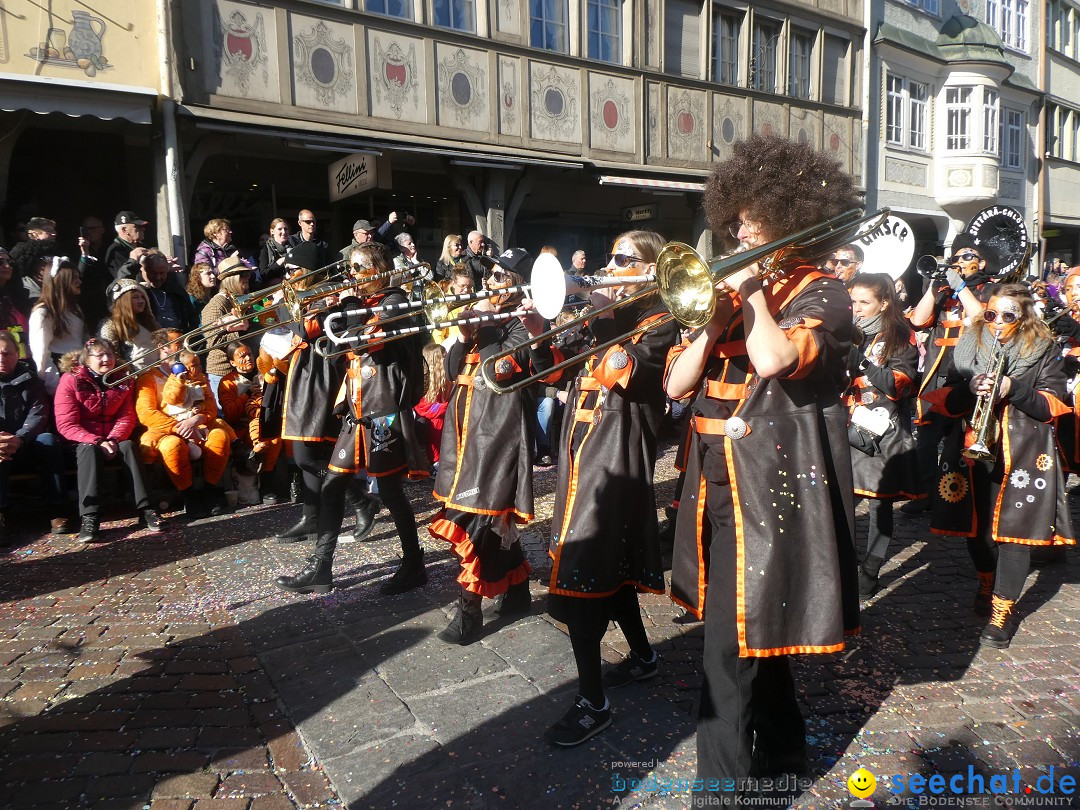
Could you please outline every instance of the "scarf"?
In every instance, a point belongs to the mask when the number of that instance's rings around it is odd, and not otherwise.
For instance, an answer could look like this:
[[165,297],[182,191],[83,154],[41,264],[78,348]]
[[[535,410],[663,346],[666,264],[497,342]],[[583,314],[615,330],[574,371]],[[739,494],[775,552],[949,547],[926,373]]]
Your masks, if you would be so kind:
[[[963,374],[969,378],[981,373],[989,373],[992,369],[996,343],[983,325],[964,330],[954,349],[953,364]],[[1022,343],[1015,338],[1004,346],[1006,359],[1003,373],[1011,377],[1020,377],[1039,362],[1050,345],[1050,341],[1040,338],[1031,352],[1021,355]],[[979,337],[985,333],[987,337],[980,342]]]
[[880,331],[884,312],[880,312],[871,318],[861,319],[856,319],[855,324],[867,339],[877,335]]

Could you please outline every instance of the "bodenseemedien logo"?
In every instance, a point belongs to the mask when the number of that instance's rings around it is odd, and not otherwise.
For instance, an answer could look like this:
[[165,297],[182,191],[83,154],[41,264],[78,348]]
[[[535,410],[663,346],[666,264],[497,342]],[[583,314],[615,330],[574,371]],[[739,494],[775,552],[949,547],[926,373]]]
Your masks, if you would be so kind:
[[849,776],[847,783],[850,793],[857,798],[849,803],[848,807],[858,808],[873,807],[873,802],[867,800],[873,794],[877,786],[877,781],[873,773],[861,767]]

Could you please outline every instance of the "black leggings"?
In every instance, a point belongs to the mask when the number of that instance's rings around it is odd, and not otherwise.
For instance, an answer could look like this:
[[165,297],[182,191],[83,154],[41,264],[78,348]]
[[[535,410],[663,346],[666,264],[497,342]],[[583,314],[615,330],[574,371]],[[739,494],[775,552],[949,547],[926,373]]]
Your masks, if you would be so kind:
[[320,503],[322,486],[333,451],[333,444],[326,442],[310,442],[292,441],[293,461],[301,470],[302,477],[303,499],[304,505],[316,505]]
[[[367,497],[359,490],[364,484],[350,474],[327,472],[321,486],[317,532],[321,539],[333,534],[334,540],[332,544],[325,540],[321,541],[321,555],[331,559],[336,545],[336,535],[340,530],[344,514],[346,493],[350,486],[359,488],[354,494],[358,499]],[[410,503],[405,495],[402,483],[402,475],[399,473],[378,478],[380,498],[390,513],[401,542],[402,551],[405,558],[415,560],[421,553],[415,516]]]
[[579,683],[579,693],[597,707],[603,706],[605,700],[601,679],[601,642],[611,619],[617,622],[632,651],[641,658],[648,659],[652,657],[652,651],[641,617],[637,591],[633,586],[624,586],[613,595],[600,599],[578,599],[580,609],[567,614],[567,625],[578,671]]

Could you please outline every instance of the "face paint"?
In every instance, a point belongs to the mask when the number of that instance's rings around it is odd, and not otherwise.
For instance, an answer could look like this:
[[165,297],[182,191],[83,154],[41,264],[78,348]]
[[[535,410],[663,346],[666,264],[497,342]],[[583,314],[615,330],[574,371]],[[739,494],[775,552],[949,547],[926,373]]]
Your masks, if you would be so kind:
[[983,315],[986,327],[1002,344],[1008,343],[1015,335],[1019,329],[1022,317],[1022,310],[1020,304],[1012,298],[994,296],[988,303]]

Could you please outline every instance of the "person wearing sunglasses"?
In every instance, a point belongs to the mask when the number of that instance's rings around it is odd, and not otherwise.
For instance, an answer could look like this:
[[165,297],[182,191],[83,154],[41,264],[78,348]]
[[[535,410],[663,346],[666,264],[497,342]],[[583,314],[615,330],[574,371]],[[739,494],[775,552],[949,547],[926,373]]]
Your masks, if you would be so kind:
[[323,267],[330,263],[330,249],[328,243],[317,236],[317,221],[313,212],[307,209],[303,209],[298,212],[298,231],[290,236],[288,240],[288,247],[294,247],[310,242],[316,246],[316,269]]
[[[391,515],[402,548],[402,564],[380,588],[382,595],[396,595],[424,585],[428,581],[415,515],[404,489],[402,481],[427,479],[429,466],[421,446],[412,408],[423,394],[422,367],[418,391],[411,370],[422,363],[414,340],[407,339],[356,346],[349,358],[335,412],[344,416],[321,484],[316,509],[314,554],[297,574],[278,577],[277,586],[296,593],[326,593],[333,587],[332,563],[347,501],[356,511],[355,540],[362,540],[370,531],[378,508],[363,492],[358,472],[377,480],[379,497]],[[347,313],[359,306],[400,305],[407,300],[401,288],[387,284],[393,264],[384,245],[369,242],[354,249],[349,255],[350,264],[364,268],[371,280],[360,277],[356,296],[344,299],[341,311]],[[338,327],[352,331],[380,331],[380,321],[394,314],[363,318],[346,316]]]
[[[612,714],[606,691],[653,678],[659,671],[659,656],[650,644],[641,617],[638,592],[663,593],[664,583],[652,474],[665,402],[662,379],[666,355],[678,339],[679,323],[669,320],[589,357],[572,380],[560,433],[561,456],[574,462],[560,465],[548,551],[554,562],[549,584],[548,613],[567,625],[578,674],[578,693],[568,711],[545,733],[549,744],[565,747],[579,745],[611,724]],[[655,293],[589,320],[588,329],[595,343],[603,343],[659,320],[668,313],[662,300]],[[629,231],[615,238],[606,271],[615,276],[655,273],[656,260],[666,240],[653,231]],[[630,649],[626,659],[602,673],[601,641],[611,620],[616,621]],[[600,309],[614,300],[617,288],[593,289],[589,297],[592,308]]]
[[[459,560],[459,594],[450,624],[438,635],[442,641],[466,646],[478,638],[483,624],[482,597],[497,599],[496,615],[506,617],[528,613],[531,603],[528,581],[530,570],[519,536],[519,527],[533,520],[533,459],[536,400],[536,384],[503,395],[493,391],[480,371],[482,363],[493,356],[511,352],[493,366],[498,384],[511,384],[555,364],[550,342],[535,344],[531,339],[544,331],[545,321],[524,303],[522,292],[510,293],[508,287],[522,284],[532,265],[532,256],[523,248],[509,248],[493,259],[484,259],[488,275],[486,286],[493,296],[459,312],[461,318],[502,313],[507,316],[480,324],[459,324],[461,340],[447,347],[447,376],[455,382],[444,419],[439,465],[433,495],[442,505],[428,528],[432,537],[449,543]],[[519,305],[526,313],[517,316]]]
[[864,256],[862,249],[855,244],[836,249],[827,259],[824,266],[826,271],[834,275],[845,284],[849,283],[861,270]]
[[935,496],[934,485],[938,462],[939,443],[956,428],[956,421],[940,413],[931,412],[922,396],[942,387],[951,367],[953,347],[966,328],[981,314],[991,276],[998,270],[998,255],[989,244],[976,245],[972,236],[964,231],[954,238],[949,262],[943,277],[934,277],[920,300],[908,316],[915,331],[928,331],[923,371],[916,403],[915,423],[917,427],[916,442],[919,468],[923,475],[922,488],[930,495],[929,499],[908,502],[899,510],[907,515],[930,511]]
[[[987,444],[992,454],[988,460],[964,458],[961,451],[973,441],[971,425],[948,437],[936,483],[939,495],[932,514],[931,531],[937,534],[964,537],[980,581],[973,606],[977,614],[990,616],[979,643],[998,648],[1008,647],[1016,630],[1015,607],[1030,567],[1031,547],[1074,544],[1063,471],[1052,424],[1055,417],[1067,413],[1065,372],[1061,352],[1037,312],[1029,289],[1023,283],[994,286],[982,315],[957,341],[945,386],[925,396],[934,410],[954,418],[970,417],[979,398],[990,398],[994,426]],[[995,386],[995,370],[1001,353],[1004,357],[1000,378]]]
[[[844,285],[811,262],[793,256],[781,264],[779,278],[763,279],[758,265],[741,268],[719,284],[713,318],[669,354],[664,386],[671,399],[693,398],[672,564],[672,598],[704,621],[703,681],[697,727],[697,777],[707,785],[773,775],[806,771],[806,733],[788,655],[792,652],[826,654],[843,650],[845,634],[859,627],[852,477],[847,435],[847,411],[842,401],[852,336],[851,302]],[[716,166],[705,187],[703,209],[715,241],[761,247],[862,205],[852,178],[831,155],[781,137],[755,135],[734,145],[732,157]],[[713,788],[707,800],[720,804],[738,802],[738,796]]]

